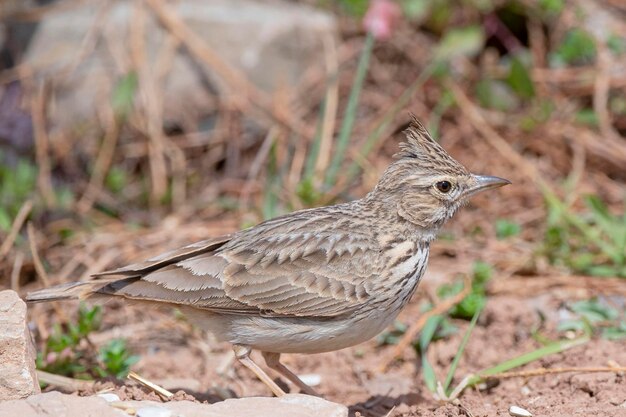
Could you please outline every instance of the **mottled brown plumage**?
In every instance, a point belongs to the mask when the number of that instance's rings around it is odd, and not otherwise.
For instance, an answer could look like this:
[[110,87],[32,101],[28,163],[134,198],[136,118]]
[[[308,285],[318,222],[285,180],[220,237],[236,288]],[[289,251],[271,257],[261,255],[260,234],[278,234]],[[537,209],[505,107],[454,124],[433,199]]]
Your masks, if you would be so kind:
[[281,373],[306,392],[314,392],[279,362],[280,352],[313,353],[340,349],[370,339],[389,325],[413,294],[426,268],[429,246],[440,228],[473,193],[509,183],[501,178],[474,175],[447,154],[430,136],[419,122],[415,121],[407,131],[407,140],[374,189],[362,199],[343,204],[300,211],[269,220],[251,228],[228,235],[196,243],[137,264],[97,274],[92,281],[51,288],[28,295],[29,302],[78,297],[120,297],[141,302],[177,305],[198,325],[214,333],[218,338],[232,343],[239,359],[252,370],[278,395],[283,392],[248,356],[250,349],[261,349],[268,365]]

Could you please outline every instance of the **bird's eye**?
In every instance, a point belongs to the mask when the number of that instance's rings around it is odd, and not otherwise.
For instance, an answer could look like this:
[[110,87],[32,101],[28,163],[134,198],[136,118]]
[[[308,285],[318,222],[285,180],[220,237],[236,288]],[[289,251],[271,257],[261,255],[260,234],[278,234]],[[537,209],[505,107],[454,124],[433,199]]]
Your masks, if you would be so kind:
[[435,184],[435,185],[438,190],[443,193],[447,193],[452,189],[452,185],[451,182],[447,181],[440,181]]

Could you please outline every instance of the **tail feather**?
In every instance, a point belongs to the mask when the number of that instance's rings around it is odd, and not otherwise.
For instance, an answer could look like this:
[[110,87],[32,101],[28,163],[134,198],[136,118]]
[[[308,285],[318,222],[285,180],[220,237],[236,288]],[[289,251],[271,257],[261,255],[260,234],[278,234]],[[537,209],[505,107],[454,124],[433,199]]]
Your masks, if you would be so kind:
[[101,279],[97,280],[80,282],[73,282],[59,285],[43,289],[28,293],[25,300],[30,303],[54,301],[77,299],[84,299],[95,293],[101,288],[118,279]]

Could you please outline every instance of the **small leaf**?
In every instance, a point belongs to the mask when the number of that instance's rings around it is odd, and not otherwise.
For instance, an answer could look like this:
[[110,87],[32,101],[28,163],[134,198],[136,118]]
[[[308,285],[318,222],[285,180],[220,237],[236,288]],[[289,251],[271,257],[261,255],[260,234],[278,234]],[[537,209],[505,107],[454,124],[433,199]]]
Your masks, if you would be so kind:
[[608,320],[614,320],[620,315],[615,309],[596,298],[591,298],[593,299],[579,301],[571,304],[570,309],[586,318],[591,322],[603,321]]
[[519,224],[506,219],[498,219],[495,225],[496,231],[496,235],[498,239],[503,239],[514,236],[518,235],[521,231],[521,227]]
[[426,355],[426,351],[434,336],[439,325],[443,319],[443,315],[436,315],[429,318],[423,328],[420,334],[419,343],[422,365],[422,375],[427,388],[432,392],[436,392],[437,378],[432,366],[429,362]]
[[473,284],[483,284],[487,282],[491,278],[493,271],[492,266],[488,263],[480,261],[475,261],[473,268]]
[[484,44],[485,36],[482,27],[477,25],[467,26],[469,27],[451,29],[444,35],[435,51],[435,60],[448,60],[460,56],[473,56],[481,50]]
[[407,18],[413,21],[419,21],[426,17],[429,11],[430,1],[426,0],[401,0],[401,6],[404,13]]
[[560,14],[564,7],[564,0],[539,0],[539,6],[544,13],[549,16],[554,16]]
[[575,114],[575,118],[576,122],[587,125],[592,126],[598,126],[599,123],[598,118],[596,113],[591,109],[586,108],[580,110]]
[[555,64],[558,66],[564,64],[568,65],[590,63],[595,59],[596,53],[596,46],[593,37],[583,29],[575,28],[566,33],[562,43],[557,49],[554,55]]
[[12,225],[12,222],[10,217],[5,208],[1,207],[0,208],[0,230],[7,232],[9,231]]
[[518,97],[507,83],[499,80],[483,79],[476,84],[475,91],[476,96],[481,106],[485,108],[493,109],[503,111],[510,111],[519,107],[520,101]]
[[602,336],[604,338],[612,340],[617,340],[626,339],[626,322],[621,321],[618,326],[612,327],[607,328],[603,329]]
[[518,57],[514,57],[511,62],[511,65],[507,79],[508,83],[511,87],[518,95],[520,97],[524,99],[528,99],[535,96],[535,92],[534,85],[527,68]]
[[607,46],[615,56],[620,56],[626,53],[626,38],[615,35],[611,35],[607,40]]
[[138,85],[138,79],[137,75],[133,70],[119,80],[116,85],[112,95],[112,106],[115,114],[121,117],[127,117],[133,107],[134,98]]
[[123,169],[113,166],[109,171],[105,179],[105,183],[106,187],[114,193],[118,193],[123,190],[126,186],[128,181],[127,180],[126,173]]

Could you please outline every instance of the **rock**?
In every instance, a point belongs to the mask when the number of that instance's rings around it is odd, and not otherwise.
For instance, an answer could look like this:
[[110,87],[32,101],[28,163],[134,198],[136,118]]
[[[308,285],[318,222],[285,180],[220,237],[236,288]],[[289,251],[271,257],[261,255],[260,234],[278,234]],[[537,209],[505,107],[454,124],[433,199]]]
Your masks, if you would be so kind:
[[0,401],[21,398],[41,392],[35,369],[35,351],[27,325],[26,314],[26,305],[14,291],[10,290],[0,291]]
[[126,413],[109,405],[104,399],[96,396],[88,397],[81,397],[63,394],[59,392],[49,392],[49,393],[34,395],[25,399],[0,402],[0,416],[41,417],[50,417],[61,416],[65,417],[84,416],[111,417],[129,417]]
[[101,398],[110,403],[113,402],[117,402],[121,401],[120,397],[116,394],[112,393],[102,393],[95,395],[100,398]]
[[[269,92],[296,85],[307,71],[316,66],[323,66],[323,38],[336,37],[336,24],[332,15],[305,5],[284,1],[262,2],[251,0],[189,0],[182,2],[168,2],[168,6],[183,20],[189,29],[231,66],[243,72],[256,86]],[[48,116],[54,124],[73,128],[78,123],[95,117],[98,106],[110,93],[118,81],[132,69],[130,65],[130,29],[137,17],[133,2],[112,2],[108,14],[97,23],[102,27],[103,38],[83,58],[72,74],[54,81],[54,105],[48,107]],[[23,60],[24,65],[33,68],[38,78],[51,79],[74,63],[86,35],[91,30],[98,15],[98,8],[86,1],[60,13],[45,14]],[[213,94],[208,91],[206,75],[201,68],[212,71],[191,58],[180,46],[171,60],[168,73],[160,86],[163,94],[164,118],[168,121],[192,120],[193,115],[206,114],[214,105]],[[155,71],[156,63],[165,56],[166,33],[145,5],[145,64],[138,74]]]
[[224,416],[235,417],[273,417],[278,416],[301,417],[348,417],[347,407],[317,397],[300,394],[289,394],[279,398],[269,397],[254,397],[235,399],[230,399],[211,405],[202,415],[193,407],[189,407],[192,403],[184,401],[167,404],[172,406],[172,410],[188,417],[220,417]]
[[0,403],[0,416],[41,417],[63,416],[70,417],[96,416],[101,417],[121,417],[129,415],[121,410],[134,410],[137,416],[145,417],[160,416],[209,417],[221,417],[225,416],[234,417],[273,417],[278,416],[301,417],[348,417],[347,407],[315,397],[299,394],[289,394],[280,398],[264,397],[253,397],[227,400],[213,404],[205,404],[186,401],[173,401],[165,403],[158,403],[151,401],[126,401],[109,404],[104,399],[97,396],[87,397],[81,397],[53,392],[43,394],[35,395],[25,399],[8,401]]
[[172,411],[167,409],[163,407],[158,407],[150,406],[148,407],[142,407],[137,409],[136,414],[137,417],[172,417]]

